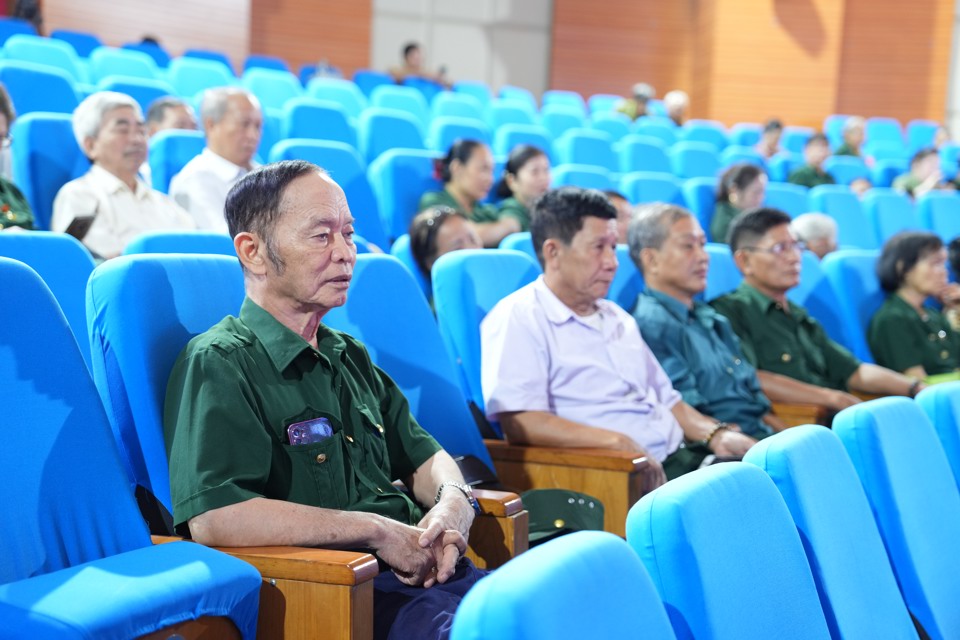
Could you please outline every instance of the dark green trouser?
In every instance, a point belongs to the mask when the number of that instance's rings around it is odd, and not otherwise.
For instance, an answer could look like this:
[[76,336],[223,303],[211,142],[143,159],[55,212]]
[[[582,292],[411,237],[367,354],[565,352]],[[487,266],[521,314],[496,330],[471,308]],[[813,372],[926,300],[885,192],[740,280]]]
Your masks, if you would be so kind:
[[695,470],[699,468],[705,458],[712,453],[705,444],[698,442],[693,443],[684,443],[674,452],[664,459],[662,465],[665,473],[668,480],[672,480],[680,476]]

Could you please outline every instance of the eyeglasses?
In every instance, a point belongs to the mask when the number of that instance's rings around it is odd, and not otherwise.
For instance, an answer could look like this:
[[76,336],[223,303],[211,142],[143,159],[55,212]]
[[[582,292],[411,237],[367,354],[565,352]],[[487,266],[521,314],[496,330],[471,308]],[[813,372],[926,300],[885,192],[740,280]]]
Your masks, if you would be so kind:
[[801,241],[792,241],[790,242],[780,242],[775,244],[768,248],[754,247],[743,247],[742,249],[746,251],[754,251],[766,253],[779,257],[791,251],[795,251],[801,254],[806,248],[806,244]]

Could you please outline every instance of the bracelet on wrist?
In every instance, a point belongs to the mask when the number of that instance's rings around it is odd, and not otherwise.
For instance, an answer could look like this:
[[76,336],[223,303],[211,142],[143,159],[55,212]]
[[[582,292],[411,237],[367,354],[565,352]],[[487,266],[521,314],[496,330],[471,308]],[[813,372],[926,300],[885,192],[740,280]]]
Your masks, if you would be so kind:
[[709,433],[704,440],[705,445],[709,446],[713,439],[719,432],[729,430],[730,426],[727,422],[720,421],[715,424],[713,428]]
[[922,385],[922,380],[918,378],[914,378],[913,382],[909,388],[907,395],[911,398],[915,398],[919,390],[921,383]]

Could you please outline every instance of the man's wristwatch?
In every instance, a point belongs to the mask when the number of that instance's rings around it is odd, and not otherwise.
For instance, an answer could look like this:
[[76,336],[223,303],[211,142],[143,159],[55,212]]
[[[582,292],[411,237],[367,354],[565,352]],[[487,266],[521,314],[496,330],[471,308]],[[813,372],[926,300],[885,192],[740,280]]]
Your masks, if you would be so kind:
[[476,514],[480,515],[480,506],[473,493],[472,487],[463,483],[452,481],[445,481],[439,486],[434,503],[439,503],[442,493],[446,487],[453,487],[459,490],[464,496],[474,510]]

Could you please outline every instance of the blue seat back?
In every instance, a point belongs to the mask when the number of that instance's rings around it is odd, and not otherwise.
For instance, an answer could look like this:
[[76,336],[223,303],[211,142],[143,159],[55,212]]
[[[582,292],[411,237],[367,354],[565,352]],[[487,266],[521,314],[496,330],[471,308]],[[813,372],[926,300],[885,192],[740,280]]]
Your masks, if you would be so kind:
[[199,48],[189,48],[184,51],[182,56],[188,59],[215,62],[227,68],[231,75],[235,75],[233,63],[230,59],[224,52]]
[[307,84],[306,91],[307,96],[324,100],[331,100],[339,103],[351,118],[358,118],[368,105],[368,100],[361,90],[351,81],[338,78],[323,78],[312,78]]
[[126,94],[132,97],[136,100],[145,115],[150,105],[156,100],[162,97],[173,95],[174,90],[166,81],[145,79],[122,76],[106,76],[97,85],[97,91],[114,91]]
[[670,119],[646,117],[641,117],[635,121],[633,128],[633,133],[640,135],[654,137],[658,138],[669,148],[677,142],[678,138],[676,125]]
[[353,147],[341,142],[300,139],[288,139],[275,144],[270,155],[270,163],[284,160],[299,159],[309,161],[327,170],[331,177],[344,190],[349,208],[355,219],[355,229],[364,239],[385,251],[390,245],[380,216],[379,205],[367,178],[366,166],[359,154]]
[[686,207],[697,217],[709,240],[716,242],[722,242],[725,238],[710,238],[710,227],[716,204],[717,179],[714,175],[707,177],[693,177],[684,181],[682,191]]
[[578,164],[599,167],[611,172],[619,171],[619,161],[613,150],[609,136],[603,132],[580,128],[569,130],[553,142],[558,164]]
[[431,310],[410,272],[393,256],[378,254],[358,255],[346,304],[330,311],[324,318],[324,324],[347,333],[364,343],[374,363],[386,371],[397,384],[409,403],[411,412],[422,426],[453,456],[472,455],[482,461],[493,472],[493,464],[470,412],[459,382],[459,376],[444,345]]
[[60,40],[32,35],[16,34],[7,39],[2,48],[2,52],[5,59],[29,62],[55,67],[67,73],[74,83],[83,83],[88,81],[86,70],[82,64],[79,57],[73,47],[69,44]]
[[351,123],[348,115],[339,102],[305,97],[289,99],[284,106],[281,123],[280,139],[297,138],[308,138],[342,142],[357,148],[357,135],[355,126]]
[[537,112],[538,107],[536,99],[530,90],[523,87],[508,85],[503,85],[500,90],[499,95],[499,99],[504,100],[513,101],[522,104],[533,113]]
[[11,36],[19,34],[30,35],[34,36],[38,35],[33,24],[25,20],[18,18],[10,18],[4,17],[0,19],[0,45],[4,44]]
[[955,480],[960,488],[960,382],[948,382],[928,387],[919,393],[916,398],[917,403],[924,411],[935,428],[937,435],[951,467]]
[[644,279],[640,270],[633,261],[629,253],[629,246],[625,244],[618,244],[616,250],[618,262],[618,267],[607,294],[606,298],[614,302],[629,313],[635,307],[638,296],[644,289]]
[[159,68],[152,57],[141,51],[102,46],[91,53],[89,62],[91,81],[98,82],[110,76],[118,76],[148,80],[161,80]]
[[90,168],[90,163],[79,147],[73,134],[71,118],[68,114],[48,113],[31,113],[17,118],[12,128],[12,133],[18,143],[13,146],[13,166],[17,184],[27,198],[33,212],[37,229],[48,229],[52,215],[53,202],[57,193],[64,184],[83,175]]
[[895,638],[905,640],[917,640],[917,635],[901,595],[866,496],[855,469],[838,437],[825,427],[808,425],[790,429],[761,441],[746,454],[744,461],[758,466],[774,481],[790,512],[802,540],[831,636],[835,638]]
[[685,179],[698,177],[715,178],[719,172],[720,168],[719,155],[714,145],[706,142],[688,141],[683,141],[677,143],[670,148],[668,153],[674,174]]
[[553,162],[555,157],[552,140],[548,131],[540,125],[526,124],[507,124],[494,129],[492,150],[495,156],[507,156],[513,148],[521,144],[529,144],[543,150]]
[[755,123],[737,123],[732,126],[728,133],[730,144],[734,145],[754,147],[760,140],[763,127],[759,124]]
[[811,189],[809,193],[810,202],[809,206],[811,211],[823,212],[835,219],[838,227],[838,244],[866,249],[872,249],[877,248],[877,241],[858,197],[846,185],[820,185]]
[[185,98],[191,99],[200,92],[210,88],[236,85],[236,79],[229,65],[214,59],[206,59],[193,56],[188,56],[185,52],[184,56],[172,60],[168,68],[167,79],[179,95]]
[[402,86],[412,88],[418,91],[424,98],[428,104],[438,95],[447,89],[442,84],[430,78],[419,77],[415,76],[408,76],[402,81]]
[[257,67],[253,67],[245,71],[241,80],[242,86],[256,96],[263,108],[283,109],[288,101],[303,96],[303,88],[298,79],[291,72],[274,69]]
[[902,231],[915,229],[919,228],[919,220],[915,214],[913,202],[907,195],[888,188],[875,187],[869,190],[863,198],[863,206],[875,233],[877,246],[882,246],[890,237]]
[[534,111],[523,103],[501,99],[490,102],[486,108],[486,114],[487,122],[491,129],[495,131],[502,126],[510,124],[517,124],[530,125],[537,124],[535,120]]
[[865,131],[867,141],[871,143],[876,142],[889,142],[904,145],[904,137],[902,127],[900,123],[897,119],[888,117],[871,117],[867,119]]
[[353,75],[353,81],[366,97],[370,98],[374,89],[380,86],[396,86],[396,82],[390,74],[370,69],[357,69]]
[[725,129],[721,123],[715,121],[694,119],[686,122],[683,126],[679,128],[678,139],[682,141],[706,143],[712,145],[717,153],[723,151],[729,143]]
[[[623,540],[609,533],[581,531],[558,538],[516,557],[471,589],[458,608],[451,631],[451,640],[524,640],[534,638],[550,638],[554,640],[577,640],[581,638],[633,638],[641,628],[643,637],[667,640],[675,637],[657,592],[641,562]],[[570,611],[603,612],[599,615],[570,615]]]
[[78,105],[80,100],[73,78],[66,72],[61,69],[40,64],[3,59],[0,63],[0,82],[6,87],[18,117],[34,112],[46,112],[72,114]]
[[562,90],[546,90],[542,96],[542,112],[549,106],[562,106],[578,112],[581,117],[585,118],[587,114],[587,105],[582,95],[576,91]]
[[793,153],[801,154],[809,138],[814,134],[814,130],[810,127],[790,126],[786,126],[783,130],[780,143],[781,148]]
[[960,609],[956,605],[960,592],[960,586],[954,577],[960,573],[960,557],[953,550],[960,533],[960,494],[945,453],[929,420],[916,402],[902,397],[887,397],[853,406],[842,411],[834,418],[833,427],[847,451],[863,485],[907,607],[931,638],[951,638],[960,636]]
[[631,133],[631,120],[624,114],[617,112],[609,111],[611,112],[599,112],[592,115],[588,126],[592,129],[606,133],[615,145]]
[[399,260],[407,269],[414,278],[423,294],[425,299],[432,300],[432,287],[430,282],[420,269],[415,260],[410,245],[410,238],[409,234],[403,234],[396,239],[390,248],[390,254]]
[[823,167],[826,172],[832,176],[838,185],[850,185],[854,180],[861,179],[870,179],[870,171],[863,159],[855,156],[830,156],[824,163]]
[[237,257],[193,254],[139,254],[116,258],[100,265],[91,276],[87,289],[87,315],[93,366],[93,376],[130,477],[137,484],[149,489],[166,508],[172,511],[168,464],[164,440],[162,416],[167,383],[174,362],[189,340],[209,329],[227,315],[238,315],[244,296],[243,277]]
[[413,116],[424,130],[428,127],[431,117],[428,103],[421,92],[414,88],[392,84],[390,85],[383,85],[375,87],[369,95],[371,107],[380,107],[404,111]]
[[70,44],[78,55],[83,58],[88,58],[92,51],[103,44],[99,37],[94,34],[90,33],[61,29],[57,29],[50,33],[50,38],[56,39]]
[[917,199],[917,206],[919,222],[922,227],[938,234],[945,243],[960,235],[960,196],[953,192],[941,191],[931,191]]
[[554,139],[559,138],[569,130],[586,128],[587,123],[585,117],[582,111],[563,104],[553,104],[544,106],[540,114],[540,124],[546,128],[551,134]]
[[708,243],[705,248],[710,258],[707,280],[707,285],[703,295],[705,301],[711,301],[720,296],[730,292],[737,288],[742,281],[743,277],[736,265],[732,254],[728,245],[717,243]]
[[427,137],[427,143],[429,148],[445,154],[455,141],[459,139],[468,139],[477,140],[489,145],[491,140],[491,135],[484,121],[468,118],[445,116],[439,116],[432,120]]
[[210,254],[217,255],[236,256],[236,251],[232,239],[225,234],[203,231],[151,231],[139,235],[126,245],[123,251],[123,255],[155,253]]
[[958,169],[958,161],[960,161],[960,144],[952,142],[942,144],[939,150],[941,171],[945,179],[953,179],[957,175]]
[[877,160],[871,170],[871,182],[874,187],[890,187],[895,179],[909,170],[909,162],[902,160]]
[[865,336],[870,320],[883,303],[885,295],[880,288],[876,273],[876,262],[879,256],[879,250],[859,250],[849,249],[837,251],[827,255],[821,263],[822,268],[836,294],[837,307],[849,341],[844,344],[859,358],[867,362],[873,362]]
[[389,239],[395,239],[408,232],[411,221],[418,211],[419,202],[424,193],[441,190],[442,186],[434,174],[434,162],[437,154],[431,151],[421,150],[394,149],[386,152],[368,165],[368,177],[378,201],[383,224]]
[[909,162],[911,154],[902,142],[888,142],[880,141],[878,142],[868,142],[863,147],[863,151],[864,155],[876,161],[887,160],[898,160],[902,162]]
[[733,145],[728,145],[720,155],[720,162],[721,168],[725,169],[735,164],[749,164],[754,165],[762,169],[766,169],[766,159],[757,150],[752,147]]
[[476,249],[451,252],[440,257],[433,266],[432,275],[435,308],[441,335],[451,356],[459,368],[461,383],[467,397],[482,409],[484,405],[481,383],[481,365],[480,322],[497,302],[514,291],[535,280],[541,273],[540,266],[524,252],[501,249]]
[[632,172],[621,176],[620,190],[632,204],[652,202],[663,202],[685,206],[682,190],[683,182],[670,173],[662,172]]
[[431,112],[432,118],[447,116],[484,120],[484,111],[483,106],[479,100],[473,96],[454,92],[443,92],[435,97],[431,104]]
[[922,148],[933,146],[936,132],[941,126],[939,122],[931,120],[916,119],[910,121],[907,126],[907,146],[910,153],[914,153]]
[[453,88],[454,92],[474,97],[481,105],[484,109],[488,105],[492,98],[491,92],[489,86],[483,82],[467,81],[459,81],[454,84]]
[[808,188],[803,186],[789,183],[772,182],[767,184],[764,205],[784,211],[794,218],[808,211]]
[[273,145],[280,141],[283,116],[282,110],[268,107],[262,109],[262,122],[260,142],[254,160],[259,163],[263,163],[263,158],[268,158]]
[[[627,539],[645,565],[663,601],[677,638],[750,639],[826,639],[830,637],[800,538],[788,510],[773,481],[759,468],[741,461],[711,466],[682,476],[645,495],[630,510],[627,521]],[[733,540],[750,540],[750,562],[724,552]],[[764,594],[765,605],[758,608],[753,600],[757,593]]]
[[151,171],[151,177],[153,188],[163,193],[167,193],[171,179],[192,159],[201,153],[206,144],[204,134],[199,131],[173,130],[165,130],[157,133],[149,140],[149,155],[148,160]]
[[528,231],[522,231],[509,234],[500,241],[498,248],[523,252],[537,263],[537,258],[535,248],[533,244],[531,233]]
[[624,100],[622,96],[614,94],[592,94],[588,100],[588,105],[591,115],[613,111],[620,102]]
[[843,143],[843,127],[847,119],[852,116],[845,114],[833,114],[826,117],[823,124],[823,132],[827,137],[832,149],[835,149]]
[[280,57],[260,54],[249,54],[245,60],[243,68],[245,72],[255,69],[263,69],[291,73],[291,69],[286,61]]
[[793,303],[804,307],[812,317],[822,325],[829,338],[853,351],[863,349],[862,338],[857,337],[864,332],[850,323],[841,306],[839,291],[825,273],[820,261],[814,253],[806,250],[802,255],[800,281],[798,285],[787,292],[787,298]]
[[[87,332],[85,301],[86,284],[95,264],[90,252],[75,238],[66,234],[43,231],[32,231],[19,233],[0,233],[0,256],[18,260],[28,265],[39,274],[56,299],[71,328],[85,362],[90,364],[90,348]],[[43,334],[34,333],[38,337]]]
[[0,467],[3,477],[0,490],[0,505],[6,518],[0,549],[0,584],[5,584],[150,545],[149,535],[135,504],[130,480],[126,477],[107,420],[73,334],[52,293],[37,274],[22,262],[0,257],[0,279],[3,283],[4,303],[0,309],[5,329],[0,336],[0,374],[11,402],[6,403],[0,439]]
[[804,165],[804,161],[802,155],[790,152],[779,152],[768,160],[767,165],[768,176],[772,182],[786,182],[792,172]]
[[396,148],[419,150],[425,149],[424,134],[419,121],[407,111],[376,107],[369,107],[361,115],[358,121],[358,149],[367,162],[371,162],[384,152]]
[[613,185],[610,172],[604,168],[593,165],[575,164],[562,164],[553,168],[551,175],[552,187],[573,186],[604,191],[612,189]]
[[621,140],[618,145],[619,165],[619,171],[626,173],[641,171],[669,173],[673,170],[667,155],[666,145],[659,139],[654,137],[631,134]]
[[123,49],[127,50],[143,52],[151,57],[159,68],[164,69],[168,68],[171,61],[171,56],[162,46],[146,42],[139,43],[126,43],[122,45]]

